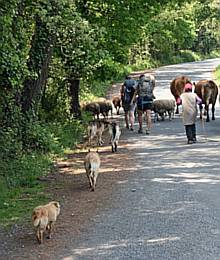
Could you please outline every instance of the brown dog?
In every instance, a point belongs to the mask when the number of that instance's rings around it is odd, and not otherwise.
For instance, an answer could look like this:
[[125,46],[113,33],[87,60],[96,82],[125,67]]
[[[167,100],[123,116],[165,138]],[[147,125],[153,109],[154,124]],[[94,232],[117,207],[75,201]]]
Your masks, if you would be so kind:
[[43,235],[47,228],[48,230],[48,238],[51,238],[51,234],[53,226],[56,221],[57,217],[60,213],[60,206],[59,202],[53,201],[45,205],[41,205],[35,208],[34,209],[32,215],[32,221],[33,225],[36,229],[36,237],[38,241],[40,244],[43,243]]

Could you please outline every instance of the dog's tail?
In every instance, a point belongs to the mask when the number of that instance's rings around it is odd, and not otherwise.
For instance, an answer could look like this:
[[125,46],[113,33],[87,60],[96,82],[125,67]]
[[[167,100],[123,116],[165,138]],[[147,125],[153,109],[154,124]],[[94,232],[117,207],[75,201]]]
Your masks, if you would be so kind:
[[39,210],[35,210],[32,215],[32,222],[34,227],[39,227],[37,226],[46,227],[48,223],[48,217],[44,214],[43,213],[43,212]]

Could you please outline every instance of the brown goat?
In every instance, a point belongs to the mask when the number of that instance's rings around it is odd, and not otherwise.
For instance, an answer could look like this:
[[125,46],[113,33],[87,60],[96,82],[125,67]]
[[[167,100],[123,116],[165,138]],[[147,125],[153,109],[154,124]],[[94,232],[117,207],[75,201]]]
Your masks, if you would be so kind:
[[[195,88],[194,92],[202,99],[202,102],[205,106],[206,120],[208,122],[210,121],[209,116],[209,105],[212,104],[212,120],[215,120],[215,114],[214,116],[215,110],[215,105],[218,93],[218,87],[213,80],[201,80],[196,83],[196,84],[194,83]],[[202,119],[202,104],[200,106],[200,119]]]
[[98,120],[99,119],[100,109],[100,107],[98,103],[96,102],[90,102],[82,106],[82,109],[87,112],[91,113],[94,117],[94,119],[96,115]]
[[111,117],[112,115],[112,104],[110,100],[104,100],[102,101],[97,101],[97,104],[98,102],[100,108],[100,112],[103,116],[104,118],[108,118],[109,112],[111,113]]
[[113,96],[112,102],[116,110],[117,115],[119,115],[120,110],[121,106],[121,98],[119,96],[115,96],[114,98]]
[[[187,76],[180,76],[176,78],[170,83],[170,88],[171,92],[175,99],[177,101],[182,93],[183,93],[185,84],[187,83],[191,83],[190,77],[189,79]],[[178,106],[179,106],[177,103],[176,114],[179,114],[179,110]]]

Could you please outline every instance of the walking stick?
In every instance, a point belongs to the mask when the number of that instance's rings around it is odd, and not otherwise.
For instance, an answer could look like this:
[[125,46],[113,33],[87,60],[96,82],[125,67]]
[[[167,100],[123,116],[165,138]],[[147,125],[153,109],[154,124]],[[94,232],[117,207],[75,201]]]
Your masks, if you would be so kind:
[[203,132],[205,141],[206,143],[208,141],[207,136],[207,134],[205,128],[204,116],[202,112],[202,118],[201,119]]

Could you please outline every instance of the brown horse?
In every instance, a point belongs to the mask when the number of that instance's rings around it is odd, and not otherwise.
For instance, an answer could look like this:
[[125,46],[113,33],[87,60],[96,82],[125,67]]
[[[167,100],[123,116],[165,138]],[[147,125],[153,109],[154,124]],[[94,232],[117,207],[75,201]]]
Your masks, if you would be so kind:
[[[215,110],[215,105],[218,93],[218,87],[213,80],[201,80],[196,83],[196,84],[194,83],[195,88],[194,92],[202,99],[202,102],[205,106],[205,110],[206,116],[207,114],[206,121],[208,122],[210,121],[209,116],[209,105],[212,104],[212,120],[215,120],[215,114],[214,116]],[[202,103],[200,106],[200,117],[202,120]]]
[[[172,80],[172,82],[170,84],[170,88],[171,92],[174,97],[176,101],[177,103],[177,101],[180,97],[180,96],[184,91],[184,87],[186,83],[191,83],[191,81],[189,77],[185,76],[180,76]],[[179,104],[177,104],[176,113],[177,114],[179,114]]]

